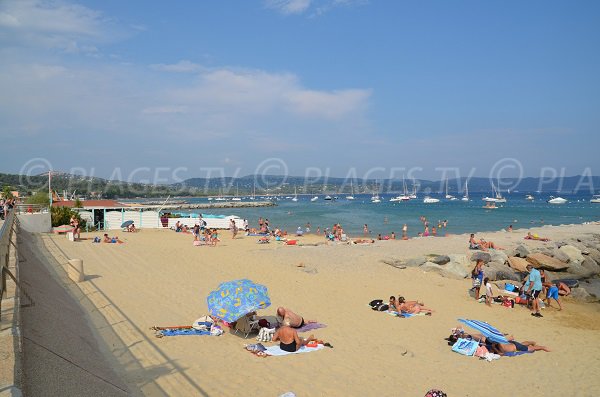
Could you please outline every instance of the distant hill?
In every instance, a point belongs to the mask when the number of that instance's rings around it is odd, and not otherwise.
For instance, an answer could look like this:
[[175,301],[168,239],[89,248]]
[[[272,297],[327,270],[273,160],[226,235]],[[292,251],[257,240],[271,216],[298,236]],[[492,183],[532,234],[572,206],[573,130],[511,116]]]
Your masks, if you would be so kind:
[[[60,193],[67,191],[69,195],[74,193],[82,197],[122,198],[145,197],[162,197],[168,195],[184,196],[189,195],[250,195],[256,188],[256,194],[293,194],[295,190],[300,194],[341,194],[350,193],[350,179],[333,177],[308,179],[296,176],[266,175],[249,175],[237,178],[229,177],[219,178],[190,178],[180,183],[155,185],[106,180],[102,178],[81,176],[64,173],[54,173],[52,177],[52,189]],[[600,177],[582,176],[572,176],[550,180],[530,177],[519,180],[515,178],[505,178],[500,181],[500,191],[518,191],[526,193],[542,192],[553,193],[557,192],[570,193],[577,191],[591,193],[600,189]],[[24,193],[48,190],[48,175],[27,176],[0,173],[0,186],[9,186]],[[403,180],[354,179],[352,183],[354,194],[371,193],[375,191],[386,193],[403,192]],[[445,191],[445,182],[420,179],[414,181],[419,193],[441,192]],[[468,183],[470,192],[491,194],[492,188],[490,178],[471,177]],[[463,192],[466,178],[448,180],[448,192],[457,195]],[[405,180],[409,193],[413,188],[413,180]],[[493,182],[498,188],[498,180]]]

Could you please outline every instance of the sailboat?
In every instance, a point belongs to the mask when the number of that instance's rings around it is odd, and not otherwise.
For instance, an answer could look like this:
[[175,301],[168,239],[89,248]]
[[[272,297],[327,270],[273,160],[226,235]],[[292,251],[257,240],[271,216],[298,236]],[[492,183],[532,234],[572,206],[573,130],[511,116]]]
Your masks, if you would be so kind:
[[239,187],[236,183],[236,196],[231,199],[231,201],[239,201],[243,200],[239,197]]
[[392,198],[388,201],[393,202],[404,201],[408,201],[410,200],[410,196],[408,195],[407,188],[404,177],[403,175],[403,194]]
[[256,198],[256,196],[255,191],[256,191],[255,187],[256,183],[254,181],[253,186],[253,193],[251,197],[250,196],[250,200],[255,200]]
[[493,181],[491,184],[493,193],[492,197],[490,197],[486,196],[482,198],[483,201],[490,202],[498,202],[497,194],[496,189],[493,183]]
[[503,197],[499,189],[500,185],[499,180],[498,181],[498,188],[496,191],[496,202],[501,203],[506,203],[507,201],[507,199]]
[[293,202],[297,202],[298,200],[297,193],[297,189],[295,185],[295,193],[293,198],[291,199]]
[[414,178],[413,179],[413,191],[411,195],[409,195],[409,199],[417,199],[417,191],[416,182]]
[[355,198],[353,194],[353,183],[351,179],[351,191],[350,195],[346,196],[346,199],[349,200],[354,200]]
[[452,195],[448,194],[448,180],[446,177],[446,191],[445,198],[451,200],[456,200],[456,198]]
[[378,194],[377,195],[378,187],[377,182],[376,184],[376,188],[371,198],[371,202],[374,203],[381,203],[381,200]]
[[219,192],[219,196],[213,200],[217,201],[226,201],[226,200],[222,195],[222,190],[220,187]]
[[465,193],[461,200],[464,201],[469,201],[468,183],[468,178],[465,182]]

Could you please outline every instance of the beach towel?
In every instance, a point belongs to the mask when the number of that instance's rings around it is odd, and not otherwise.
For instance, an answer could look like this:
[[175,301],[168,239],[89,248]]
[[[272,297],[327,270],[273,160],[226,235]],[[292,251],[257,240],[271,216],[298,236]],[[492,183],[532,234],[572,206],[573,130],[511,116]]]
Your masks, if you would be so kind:
[[517,352],[512,352],[504,353],[504,356],[506,357],[510,357],[521,356],[519,355],[534,353],[534,351],[515,351]]
[[473,356],[479,344],[477,341],[470,339],[459,338],[456,342],[452,347],[452,351],[465,355],[469,356]]
[[169,329],[160,330],[156,331],[155,336],[160,337],[169,336],[192,335],[211,335],[211,332],[207,330],[197,330],[193,328],[172,328],[174,329],[169,328]]
[[393,316],[395,316],[401,318],[409,318],[417,316],[424,316],[427,314],[425,313],[419,313],[413,314],[404,312],[400,313],[399,313],[396,311],[388,311],[387,313]]
[[302,326],[303,327],[296,328],[296,331],[300,333],[305,332],[307,332],[316,329],[328,327],[324,324],[320,323],[307,323]]
[[266,348],[265,353],[270,356],[282,356],[290,354],[308,353],[323,349],[325,347],[321,344],[318,344],[317,347],[311,347],[303,346],[295,352],[288,352],[281,349],[278,345],[272,346]]

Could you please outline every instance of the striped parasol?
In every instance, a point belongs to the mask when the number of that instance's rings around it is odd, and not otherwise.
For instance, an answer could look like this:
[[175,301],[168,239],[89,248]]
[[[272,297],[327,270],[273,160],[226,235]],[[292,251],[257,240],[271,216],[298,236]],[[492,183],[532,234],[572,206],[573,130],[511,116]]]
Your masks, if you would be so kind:
[[502,344],[506,344],[510,343],[502,333],[494,327],[485,322],[477,320],[458,319],[458,321],[478,331],[488,340]]

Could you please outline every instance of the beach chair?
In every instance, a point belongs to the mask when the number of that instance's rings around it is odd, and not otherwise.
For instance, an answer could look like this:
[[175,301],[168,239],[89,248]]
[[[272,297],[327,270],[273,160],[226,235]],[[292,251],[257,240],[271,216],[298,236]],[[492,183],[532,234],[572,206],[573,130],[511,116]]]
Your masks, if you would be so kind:
[[254,314],[249,314],[242,317],[236,321],[234,328],[234,333],[241,332],[246,338],[254,331],[260,331],[259,321],[260,320],[256,319]]

